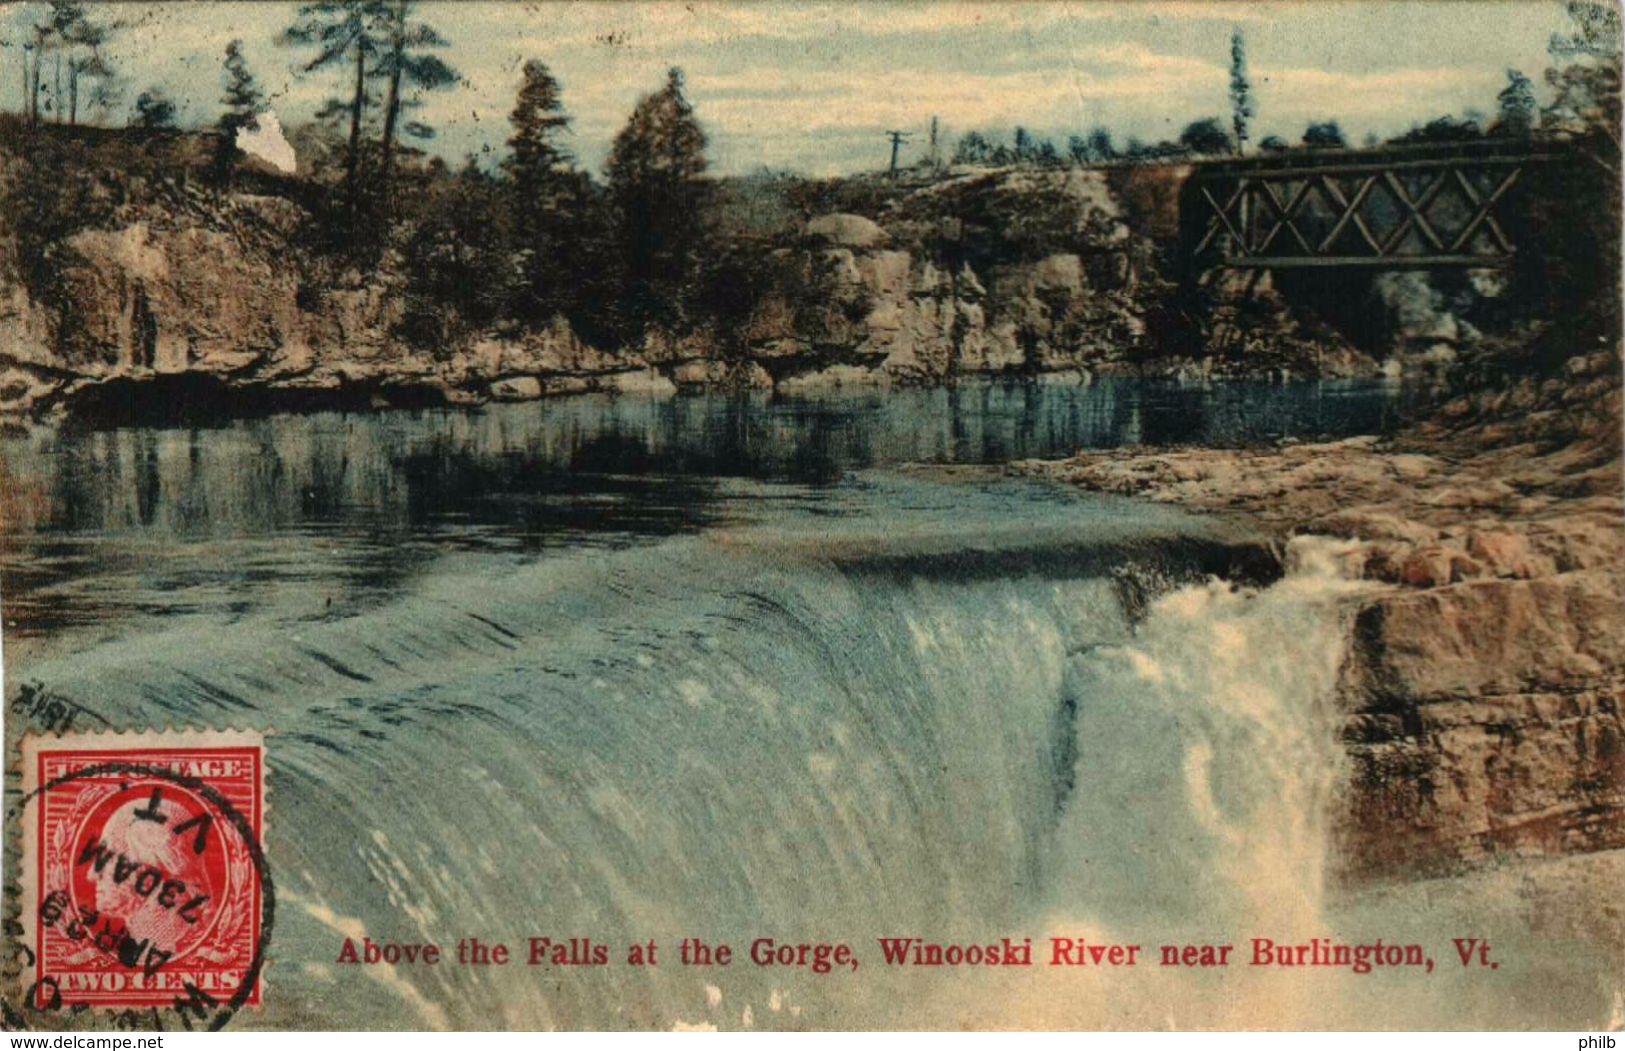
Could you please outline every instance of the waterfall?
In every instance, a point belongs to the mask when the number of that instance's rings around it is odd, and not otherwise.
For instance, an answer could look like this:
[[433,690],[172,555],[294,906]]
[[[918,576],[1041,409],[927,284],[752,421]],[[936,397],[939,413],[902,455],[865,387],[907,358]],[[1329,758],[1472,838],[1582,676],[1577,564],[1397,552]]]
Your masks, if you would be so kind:
[[[984,529],[978,536],[794,534],[698,537],[538,562],[512,573],[450,568],[378,610],[321,624],[248,617],[198,647],[195,623],[112,643],[34,669],[38,680],[114,719],[271,728],[269,853],[280,890],[271,1004],[343,1004],[334,1024],[589,1026],[609,1020],[658,1027],[714,1015],[705,986],[723,991],[732,1024],[794,1010],[823,1021],[896,1018],[901,976],[882,968],[873,938],[894,933],[981,939],[1071,924],[1097,929],[1224,923],[1305,888],[1298,906],[1311,916],[1325,846],[1324,803],[1338,775],[1327,701],[1342,646],[1325,582],[1293,579],[1257,592],[1208,577],[1217,541],[1102,521],[1092,539]],[[530,937],[587,938],[616,948],[654,938],[668,955],[658,968],[542,973],[534,968],[368,968],[360,985],[333,962],[344,936],[403,942],[505,940],[519,953]],[[744,946],[757,937],[851,942],[867,967],[863,982],[737,966],[722,975],[678,967],[670,955],[685,936]]]

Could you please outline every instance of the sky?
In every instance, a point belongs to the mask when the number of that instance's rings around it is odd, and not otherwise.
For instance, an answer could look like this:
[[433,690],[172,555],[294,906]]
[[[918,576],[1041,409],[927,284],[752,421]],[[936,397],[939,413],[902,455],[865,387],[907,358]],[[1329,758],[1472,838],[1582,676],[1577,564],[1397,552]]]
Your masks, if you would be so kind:
[[[691,101],[708,135],[713,169],[728,175],[773,168],[820,176],[883,168],[889,159],[888,129],[911,130],[903,162],[923,154],[934,114],[947,144],[971,128],[1008,136],[1016,125],[1057,141],[1104,125],[1119,141],[1172,139],[1193,118],[1227,115],[1231,32],[1242,29],[1257,100],[1254,141],[1272,133],[1296,142],[1308,122],[1336,118],[1352,140],[1398,133],[1440,114],[1490,113],[1512,67],[1540,82],[1548,38],[1568,23],[1560,0],[1300,0],[1268,4],[1217,0],[1133,0],[1129,2],[865,2],[792,4],[768,2],[422,2],[416,13],[451,42],[441,55],[463,76],[456,88],[432,93],[413,115],[440,130],[430,148],[454,161],[471,152],[490,160],[500,156],[523,61],[538,57],[554,69],[573,122],[568,144],[585,168],[599,172],[611,141],[640,96],[659,88],[670,65],[684,68]],[[182,125],[206,125],[218,116],[223,47],[237,37],[285,127],[305,122],[325,97],[344,92],[340,70],[299,75],[300,51],[275,42],[299,5],[259,2],[91,4],[100,16],[126,24],[107,49],[125,81],[125,108],[146,86],[162,86],[179,104]],[[23,93],[18,44],[46,5],[0,2],[0,109],[17,110]]]

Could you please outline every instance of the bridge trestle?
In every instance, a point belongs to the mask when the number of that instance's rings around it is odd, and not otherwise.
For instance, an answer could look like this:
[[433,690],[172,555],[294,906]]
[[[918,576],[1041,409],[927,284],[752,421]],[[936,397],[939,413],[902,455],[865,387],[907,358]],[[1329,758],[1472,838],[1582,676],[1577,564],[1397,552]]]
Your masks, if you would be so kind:
[[1347,151],[1334,158],[1265,158],[1198,165],[1192,176],[1185,229],[1189,255],[1198,265],[1243,268],[1368,267],[1387,269],[1507,266],[1517,249],[1503,215],[1527,167],[1549,158],[1535,153],[1451,154],[1420,158],[1409,152],[1395,156]]

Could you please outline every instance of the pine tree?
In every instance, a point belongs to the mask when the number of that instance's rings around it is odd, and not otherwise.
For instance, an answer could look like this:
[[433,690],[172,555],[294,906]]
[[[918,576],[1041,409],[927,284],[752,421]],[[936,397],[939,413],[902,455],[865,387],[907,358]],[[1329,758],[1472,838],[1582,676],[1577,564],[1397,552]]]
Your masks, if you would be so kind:
[[218,123],[222,133],[232,137],[240,129],[257,128],[257,116],[264,103],[264,96],[242,53],[242,41],[234,38],[226,47],[224,60],[225,90],[220,100],[225,108]]
[[264,103],[264,96],[243,55],[241,39],[234,39],[227,44],[223,64],[225,88],[220,100],[224,108],[217,124],[219,139],[215,160],[217,177],[223,179],[229,174],[238,155],[236,140],[239,131],[256,129],[258,114]]
[[706,138],[684,94],[683,71],[673,67],[662,90],[642,98],[614,142],[606,168],[611,199],[617,215],[625,269],[625,306],[639,325],[657,321],[671,326],[682,319],[681,289],[693,272],[703,230],[700,208],[704,193]]
[[349,207],[353,216],[359,204],[363,121],[367,107],[373,100],[366,87],[369,63],[375,62],[380,51],[379,29],[387,16],[381,0],[329,0],[300,7],[295,23],[282,32],[281,42],[288,45],[317,48],[316,55],[301,67],[306,73],[328,68],[353,69],[353,87],[345,99],[331,99],[317,115],[326,118],[335,117],[342,109],[348,111],[350,125],[346,162],[346,179]]
[[[51,29],[57,47],[66,54],[68,80],[65,107],[68,126],[77,126],[80,92],[81,77],[105,80],[113,75],[102,49],[113,26],[95,22],[87,15],[84,4],[57,0],[52,4]],[[64,100],[56,98],[53,103],[59,123],[64,111]]]
[[67,52],[70,87],[73,79],[74,49],[78,38],[88,27],[83,4],[72,0],[51,0],[49,24],[55,59],[55,73],[51,101],[54,123],[62,124],[66,108],[62,81],[63,55]]
[[1508,84],[1497,96],[1499,114],[1496,129],[1501,134],[1523,137],[1529,135],[1535,124],[1538,112],[1538,105],[1530,79],[1517,69],[1507,69]]
[[1025,128],[1018,126],[1014,132],[1014,159],[1017,164],[1027,164],[1034,160],[1034,144],[1032,138]]
[[[69,62],[69,83],[68,114],[70,127],[77,126],[80,111],[81,81],[88,79],[104,82],[113,76],[113,70],[98,46],[92,46],[90,50],[71,56]],[[93,88],[90,94],[94,97],[97,90]]]
[[503,165],[509,177],[508,202],[512,228],[525,279],[518,312],[533,320],[542,320],[573,305],[567,290],[578,286],[567,270],[582,240],[580,226],[585,208],[583,176],[573,168],[571,155],[557,140],[568,128],[571,119],[564,114],[559,83],[544,62],[532,59],[525,63],[514,109],[509,118],[513,131],[507,143],[511,152]]
[[1223,129],[1220,118],[1210,117],[1192,122],[1185,127],[1180,135],[1179,144],[1191,153],[1199,155],[1224,155],[1232,152],[1232,141]]
[[38,126],[40,118],[40,97],[42,89],[41,76],[41,67],[48,52],[54,49],[56,44],[50,23],[48,21],[34,26],[32,51],[34,56],[32,82],[29,92],[28,104],[31,125]]
[[1308,125],[1302,138],[1303,145],[1313,148],[1344,148],[1348,145],[1346,138],[1338,122],[1333,120],[1318,122],[1313,122]]
[[82,15],[80,5],[54,0],[46,10],[44,19],[32,26],[32,44],[24,47],[33,54],[32,78],[26,82],[26,108],[31,125],[39,124],[40,98],[43,91],[42,68],[48,54],[53,57],[56,75],[49,105],[55,119],[60,121],[61,69],[61,50],[66,44],[65,35]]
[[175,105],[161,88],[154,86],[142,92],[137,98],[135,104],[137,127],[151,131],[172,129],[175,125],[175,121],[177,110]]
[[459,80],[457,72],[429,49],[447,47],[449,42],[427,23],[411,21],[412,3],[408,0],[393,0],[382,8],[378,22],[384,46],[371,75],[387,80],[382,133],[382,187],[388,201],[393,197],[395,147],[399,129],[416,138],[432,138],[435,130],[419,120],[400,125],[402,109],[419,104],[416,98],[408,99],[403,96],[403,87],[424,91],[449,87]]
[[1104,128],[1095,128],[1088,137],[1088,147],[1090,155],[1096,162],[1115,159],[1117,155],[1110,132]]
[[505,165],[522,195],[532,199],[553,172],[569,166],[571,157],[555,140],[568,129],[570,118],[564,115],[559,83],[544,62],[532,59],[526,62],[522,70],[523,79],[509,120],[514,130],[507,143],[512,153]]
[[992,152],[992,145],[982,133],[973,130],[962,136],[957,143],[953,157],[953,163],[957,165],[984,165],[989,162]]
[[1231,66],[1229,92],[1232,108],[1232,122],[1236,151],[1245,154],[1248,139],[1249,120],[1257,114],[1247,67],[1244,36],[1239,28],[1233,29],[1231,45]]

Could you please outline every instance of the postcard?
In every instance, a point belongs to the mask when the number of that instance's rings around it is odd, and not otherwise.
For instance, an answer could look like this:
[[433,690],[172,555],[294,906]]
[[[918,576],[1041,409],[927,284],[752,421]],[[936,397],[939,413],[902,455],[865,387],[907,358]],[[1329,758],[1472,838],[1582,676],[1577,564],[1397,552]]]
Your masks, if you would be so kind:
[[434,1],[0,4],[0,605],[5,735],[0,1007],[8,1031],[1559,1030],[1606,1035],[1625,1024],[1625,507],[1622,503],[1620,8],[1609,0],[457,3]]

